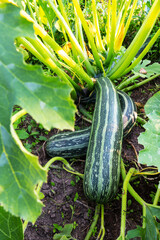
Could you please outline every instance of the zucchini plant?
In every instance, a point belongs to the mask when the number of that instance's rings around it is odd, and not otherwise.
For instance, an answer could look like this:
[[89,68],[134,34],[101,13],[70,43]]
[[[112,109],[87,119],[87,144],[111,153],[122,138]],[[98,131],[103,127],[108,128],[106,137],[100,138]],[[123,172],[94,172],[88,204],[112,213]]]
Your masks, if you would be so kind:
[[[4,219],[14,219],[20,231],[19,239],[23,239],[22,222],[20,218],[24,220],[23,230],[29,221],[34,223],[41,212],[43,205],[38,194],[42,185],[47,179],[47,172],[52,160],[44,167],[40,166],[37,157],[26,150],[19,139],[12,125],[20,117],[28,113],[48,130],[53,127],[61,129],[74,129],[76,107],[73,101],[77,99],[78,93],[83,93],[84,87],[91,91],[95,88],[95,82],[101,88],[102,81],[107,89],[110,84],[112,95],[116,104],[116,113],[119,117],[120,129],[122,128],[121,110],[119,100],[116,93],[116,89],[126,90],[126,86],[137,87],[159,76],[160,72],[156,70],[150,77],[142,76],[146,79],[135,85],[135,81],[140,75],[126,77],[142,60],[145,55],[160,35],[159,29],[145,47],[143,45],[151,32],[160,12],[160,0],[155,0],[143,23],[129,47],[125,49],[122,45],[137,5],[137,0],[129,1],[110,1],[102,3],[103,15],[96,10],[96,1],[92,0],[91,8],[92,18],[88,20],[81,8],[78,0],[71,1],[72,9],[72,20],[62,0],[55,1],[17,0],[0,0],[0,30],[1,34],[0,43],[0,109],[1,113],[0,120],[0,200],[1,207],[0,212],[1,227],[0,236],[4,240],[6,235],[9,239],[17,239],[17,234],[15,230],[9,236],[10,224],[6,231]],[[43,64],[44,68],[25,63],[28,54],[32,54]],[[117,150],[121,150],[122,129],[116,140],[116,131],[113,127],[113,140],[112,145],[116,144]],[[90,140],[100,127],[100,117],[95,114],[93,122],[99,128],[92,127]],[[97,90],[96,108],[98,112],[106,108],[99,99],[102,92]],[[23,109],[17,114],[11,117],[13,109],[16,104]],[[116,157],[118,164],[116,179],[119,179],[120,153]],[[101,32],[99,23],[100,19],[105,22],[105,32]],[[93,148],[92,167],[95,162],[96,152]],[[101,205],[102,214],[104,210],[103,204],[99,205],[98,199],[98,209]],[[109,183],[113,172],[109,165],[110,178]],[[92,155],[91,150],[87,151],[88,158]],[[108,98],[107,104],[111,110],[111,103]],[[105,127],[111,116],[107,111],[108,117]],[[141,52],[137,57],[137,53],[143,47]],[[61,40],[57,37],[61,33]],[[87,196],[90,190],[86,189]],[[101,155],[102,150],[97,154]],[[60,158],[56,160],[64,160]]]
[[[91,129],[91,127],[86,127],[85,129],[74,131],[72,131],[56,134],[51,137],[46,141],[45,148],[46,153],[51,157],[60,156],[66,158],[71,158],[80,157],[86,154],[88,146]],[[117,91],[120,102],[122,114],[123,128],[123,137],[126,137],[129,133],[135,124],[136,123],[137,115],[137,109],[135,104],[129,96],[129,95],[121,91]],[[81,99],[83,103],[91,101],[91,102],[95,102],[95,96],[89,98],[91,99],[85,97]]]

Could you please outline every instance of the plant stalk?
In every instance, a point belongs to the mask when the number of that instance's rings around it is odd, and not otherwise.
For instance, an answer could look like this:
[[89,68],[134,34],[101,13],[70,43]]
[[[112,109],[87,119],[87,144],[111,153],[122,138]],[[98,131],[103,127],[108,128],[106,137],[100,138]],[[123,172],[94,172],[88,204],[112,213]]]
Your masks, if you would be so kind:
[[105,235],[104,219],[104,206],[105,205],[101,204],[101,226],[97,239],[103,240]]
[[136,74],[131,77],[127,79],[121,83],[117,86],[117,89],[120,90],[132,83],[136,82],[134,81],[141,75]]
[[112,0],[111,10],[112,14],[111,17],[112,15],[111,22],[111,30],[109,44],[109,50],[106,62],[106,64],[109,64],[114,54],[114,46],[115,40],[116,28],[117,12],[116,13],[117,9],[117,2],[116,0]]
[[60,20],[63,27],[68,34],[69,37],[72,44],[81,57],[82,61],[84,61],[85,64],[87,69],[88,70],[90,74],[94,76],[95,74],[94,70],[93,69],[93,68],[89,62],[87,57],[84,53],[82,49],[74,35],[68,24],[68,22],[66,22],[63,16],[58,10],[51,0],[49,0],[49,3],[51,7],[54,11],[57,16]]
[[147,121],[142,118],[138,116],[137,117],[137,122],[141,124],[139,125],[143,125],[147,123]]
[[[129,183],[128,182],[128,187],[127,188],[129,192],[140,205],[142,205],[142,206],[147,204],[135,191]],[[123,182],[125,180],[126,176],[126,172],[124,164],[122,158],[121,160],[121,171]]]
[[143,58],[148,52],[149,50],[153,45],[156,41],[160,35],[160,28],[155,34],[153,37],[144,49],[140,54],[132,63],[123,73],[123,75],[124,75],[131,71]]
[[60,46],[61,45],[58,45],[54,39],[49,36],[45,30],[30,17],[25,11],[21,10],[20,12],[21,16],[22,16],[28,20],[28,21],[32,22],[35,30],[35,33],[41,37],[44,41],[45,42],[59,55],[59,57],[63,59],[72,69],[80,78],[88,84],[88,87],[91,91],[93,88],[94,84],[92,80],[86,72],[70,57],[68,55]]
[[94,0],[92,0],[92,8],[94,23],[96,30],[96,38],[97,48],[102,52],[106,51],[105,50],[101,36],[99,25],[98,16],[97,16],[96,1]]
[[84,240],[89,240],[92,235],[95,228],[97,224],[100,213],[101,205],[99,204],[97,204],[95,209],[95,213],[93,219],[93,221],[89,230]]
[[108,75],[108,78],[109,76],[111,80],[117,79],[118,77],[123,75],[123,73],[129,65],[134,58],[145,41],[149,35],[154,25],[156,20],[159,15],[160,11],[160,2],[159,0],[155,0],[149,12],[140,29],[130,45],[123,56],[119,61],[113,68]]
[[160,187],[159,185],[155,195],[153,204],[154,206],[158,205],[158,203],[160,196]]
[[127,92],[139,87],[149,82],[150,81],[154,80],[156,77],[160,76],[160,74],[156,74],[151,77],[138,83],[136,83],[132,86],[122,89],[122,91]]
[[122,240],[125,240],[125,236],[126,220],[127,204],[127,190],[130,179],[136,170],[137,169],[131,168],[130,168],[125,178],[123,183],[122,196],[122,200],[121,215],[121,227],[120,234],[122,238]]
[[99,69],[103,71],[102,65],[102,61],[101,63],[100,58],[96,47],[94,41],[93,37],[90,33],[88,26],[82,11],[79,4],[78,0],[73,0],[73,3],[77,13],[80,19],[85,32],[89,41],[92,51],[96,64]]

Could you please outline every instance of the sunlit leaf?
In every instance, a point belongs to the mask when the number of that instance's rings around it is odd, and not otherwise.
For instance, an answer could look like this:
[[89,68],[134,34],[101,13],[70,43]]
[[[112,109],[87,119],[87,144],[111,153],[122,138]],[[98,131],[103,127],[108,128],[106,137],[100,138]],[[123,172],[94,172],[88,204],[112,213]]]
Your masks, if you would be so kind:
[[90,20],[86,20],[87,24],[89,28],[89,30],[92,36],[95,37],[96,35],[96,29],[94,25]]
[[18,105],[25,109],[35,120],[43,125],[48,130],[52,127],[56,127],[62,129],[73,129],[74,123],[75,107],[72,100],[70,98],[70,87],[55,77],[46,77],[43,73],[40,67],[28,65],[24,64],[22,55],[16,51],[14,43],[15,38],[19,36],[25,36],[34,37],[33,25],[19,15],[19,9],[13,5],[8,4],[6,5],[0,6],[0,30],[1,34],[0,43],[0,113],[0,202],[6,211],[10,212],[14,215],[19,216],[24,219],[34,222],[41,213],[42,206],[43,206],[35,192],[36,185],[41,181],[46,181],[46,173],[43,168],[39,165],[37,157],[29,153],[22,152],[11,136],[10,127],[10,122],[13,106]]
[[72,48],[71,42],[66,42],[68,43],[65,43],[64,47],[63,45],[63,50],[68,54],[69,54]]
[[47,19],[45,14],[41,6],[39,8],[39,13],[42,23],[47,25]]
[[142,74],[141,75],[141,77],[145,77],[148,78],[155,74],[160,74],[160,64],[156,62],[157,63],[150,64],[151,61],[146,59],[144,60],[137,65],[133,70],[134,73],[138,73],[142,73],[141,71],[141,69],[144,69],[145,71],[144,75]]
[[125,31],[124,24],[121,24],[121,26],[119,32],[118,32],[115,40],[114,47],[115,52],[119,51],[122,45],[122,42],[124,38],[124,33]]
[[160,91],[154,95],[154,96],[149,99],[145,106],[145,111],[149,119],[149,121],[143,126],[146,130],[145,132],[141,133],[138,139],[139,143],[143,145],[144,145],[144,149],[140,151],[139,156],[139,162],[143,164],[146,164],[150,166],[153,165],[157,167],[160,172]]

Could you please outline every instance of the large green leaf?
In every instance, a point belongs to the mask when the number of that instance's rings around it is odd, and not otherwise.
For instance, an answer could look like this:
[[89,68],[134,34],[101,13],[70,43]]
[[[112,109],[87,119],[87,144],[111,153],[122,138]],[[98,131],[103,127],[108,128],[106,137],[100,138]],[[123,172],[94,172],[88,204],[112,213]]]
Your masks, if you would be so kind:
[[155,216],[159,218],[160,212],[160,208],[156,207],[152,207],[146,206],[146,226],[144,240],[155,240],[159,239],[160,235],[158,229],[158,223],[156,221]]
[[146,209],[145,224],[145,228],[139,226],[138,225],[136,229],[130,230],[127,233],[126,240],[132,239],[136,239],[136,237],[141,237],[142,240],[155,240],[160,239],[160,234],[158,228],[158,222],[156,220],[157,218],[160,219],[160,206],[146,205]]
[[15,38],[19,36],[25,36],[34,37],[33,25],[19,15],[19,10],[16,6],[0,4],[0,30],[1,34],[0,41],[0,202],[6,211],[10,212],[14,215],[19,216],[24,219],[34,222],[41,212],[42,204],[39,200],[34,190],[38,181],[46,181],[46,173],[43,168],[39,165],[37,157],[23,152],[21,150],[11,136],[10,127],[10,122],[12,110],[14,105],[18,105],[25,109],[36,121],[42,123],[47,130],[53,127],[63,129],[67,128],[73,130],[74,122],[75,107],[70,97],[71,88],[57,78],[45,77],[40,67],[23,64],[23,60],[22,55],[17,52],[14,43]]
[[143,126],[146,130],[145,132],[141,133],[138,139],[138,142],[143,145],[144,145],[144,149],[140,151],[139,156],[139,162],[143,164],[146,164],[150,166],[153,165],[157,167],[160,172],[160,92],[159,90],[154,96],[149,99],[145,106],[145,111],[149,119],[149,121]]
[[23,240],[23,235],[22,220],[21,222],[20,218],[13,216],[9,213],[5,211],[1,206],[0,208],[0,239],[3,240]]

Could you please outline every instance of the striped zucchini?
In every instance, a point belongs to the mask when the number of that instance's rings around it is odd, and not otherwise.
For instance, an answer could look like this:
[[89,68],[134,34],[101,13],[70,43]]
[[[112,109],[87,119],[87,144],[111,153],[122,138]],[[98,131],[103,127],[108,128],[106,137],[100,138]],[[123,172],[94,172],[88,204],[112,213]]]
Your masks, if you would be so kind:
[[117,90],[120,102],[122,112],[123,128],[123,137],[127,136],[135,124],[136,123],[137,115],[137,109],[135,104],[129,96],[129,95],[119,90]]
[[83,184],[84,193],[89,200],[95,201],[98,203],[104,203],[112,199],[116,192],[118,187],[120,174],[120,161],[123,131],[122,115],[119,98],[117,93],[112,83],[108,78],[101,77],[97,79],[96,86],[96,100],[90,136],[85,165]]
[[65,132],[54,135],[46,141],[45,148],[47,154],[52,157],[59,156],[66,158],[80,157],[84,155],[86,155],[87,150],[89,141],[91,127],[87,127],[89,128],[85,128],[85,129],[72,132]]
[[[134,125],[135,125],[137,117],[137,110],[136,106],[132,100],[129,96],[129,95],[124,92],[120,90],[117,90],[117,91],[119,98],[122,112],[123,126],[123,137],[127,136],[127,135],[131,130]],[[81,104],[94,103],[95,103],[96,99],[96,92],[94,91],[87,97],[82,96],[80,102]]]
[[[87,150],[88,146],[91,127],[89,127],[82,130],[80,130],[72,132],[65,132],[54,135],[50,138],[48,139],[46,143],[45,148],[47,154],[52,157],[59,156],[66,158],[80,157],[86,155]],[[120,101],[122,113],[123,125],[123,137],[124,137],[130,132],[136,121],[136,117],[137,115],[136,111],[136,107],[134,103],[130,97],[125,93],[121,91],[117,91]]]

